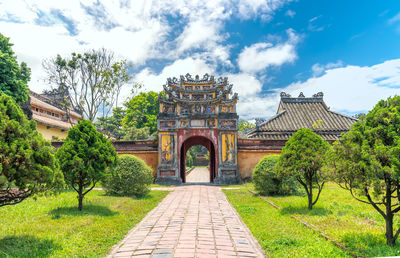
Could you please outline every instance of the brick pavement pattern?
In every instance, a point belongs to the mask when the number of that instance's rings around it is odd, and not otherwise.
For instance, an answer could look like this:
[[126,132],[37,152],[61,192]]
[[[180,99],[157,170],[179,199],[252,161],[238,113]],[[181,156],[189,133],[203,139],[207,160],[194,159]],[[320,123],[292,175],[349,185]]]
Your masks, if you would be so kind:
[[234,257],[265,257],[262,250],[246,226],[240,219],[234,208],[230,205],[220,187],[200,185],[178,186],[133,229],[126,236],[110,253],[108,257]]
[[186,182],[189,183],[197,183],[201,182],[206,183],[210,182],[210,173],[207,167],[195,167],[186,177]]

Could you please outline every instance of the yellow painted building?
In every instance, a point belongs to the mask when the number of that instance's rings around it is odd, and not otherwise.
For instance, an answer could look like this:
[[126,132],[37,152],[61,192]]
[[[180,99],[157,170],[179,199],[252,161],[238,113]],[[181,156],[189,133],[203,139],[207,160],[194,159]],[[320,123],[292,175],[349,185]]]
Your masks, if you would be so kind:
[[30,91],[30,98],[32,114],[32,119],[36,121],[37,125],[37,129],[43,136],[47,140],[61,140],[67,138],[67,132],[72,126],[77,124],[79,119],[83,119],[81,115],[73,111],[69,112],[71,117],[70,121],[67,119],[66,112],[60,108],[55,101],[40,94]]

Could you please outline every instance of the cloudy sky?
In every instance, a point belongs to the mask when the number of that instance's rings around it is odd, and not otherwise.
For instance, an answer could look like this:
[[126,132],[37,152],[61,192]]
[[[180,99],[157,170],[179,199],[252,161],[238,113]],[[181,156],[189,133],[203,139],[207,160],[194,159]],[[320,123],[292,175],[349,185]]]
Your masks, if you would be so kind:
[[49,0],[0,0],[0,33],[10,38],[19,61],[26,61],[32,70],[31,90],[40,91],[49,87],[43,81],[45,74],[41,66],[42,60],[59,54],[66,55],[72,52],[104,47],[113,51],[120,57],[128,60],[133,66],[132,72],[136,81],[144,84],[146,90],[160,91],[167,78],[188,73],[201,75],[205,73],[228,77],[239,97],[238,113],[244,120],[259,117],[268,118],[276,112],[280,92],[285,91],[296,96],[302,91],[307,97],[322,90],[326,102],[333,110],[350,115],[368,111],[378,100],[400,93],[400,3],[396,0],[377,1],[373,0],[337,0],[333,1],[307,0],[157,0],[84,1],[72,0],[67,1]]

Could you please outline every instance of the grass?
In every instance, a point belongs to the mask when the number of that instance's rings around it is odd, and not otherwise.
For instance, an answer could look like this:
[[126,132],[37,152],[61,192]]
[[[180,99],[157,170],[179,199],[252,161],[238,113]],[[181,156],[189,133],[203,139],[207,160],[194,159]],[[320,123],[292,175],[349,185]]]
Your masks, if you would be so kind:
[[236,190],[224,190],[224,193],[240,215],[242,219],[249,228],[264,250],[269,257],[329,257],[348,256],[345,252],[330,242],[319,236],[312,231],[288,216],[283,214],[258,197],[251,194],[244,188]]
[[[310,213],[306,207],[307,200],[305,196],[277,197],[269,197],[273,202],[282,207],[282,213],[291,214],[296,214],[306,221],[319,227],[329,235],[349,248],[358,255],[363,256],[391,256],[400,255],[400,246],[399,239],[396,246],[390,247],[386,245],[385,235],[385,223],[383,217],[370,205],[361,203],[353,198],[349,192],[337,186],[336,184],[330,183],[325,186],[321,194],[320,199]],[[397,215],[394,224],[396,230],[400,224],[399,218]]]
[[226,185],[224,185],[220,186],[223,188],[221,189],[228,188],[239,188],[250,189],[254,189],[254,187],[252,183],[244,183],[240,184]]
[[[321,194],[320,199],[311,212],[307,208],[307,200],[306,196],[284,196],[266,197],[270,200],[282,208],[272,213],[274,218],[284,218],[278,226],[286,229],[286,219],[296,221],[288,216],[295,215],[308,223],[315,225],[326,233],[336,241],[341,243],[358,256],[393,256],[400,255],[400,239],[395,247],[386,246],[384,218],[371,206],[360,202],[354,199],[349,192],[339,187],[335,184],[329,183],[324,188]],[[247,194],[246,187],[251,189],[253,185],[248,185],[237,192],[225,190],[227,194],[234,206],[239,205],[240,200],[232,197],[241,192],[247,201],[241,205],[253,205],[252,202],[259,203],[261,200],[263,209],[270,210],[272,206],[258,197]],[[241,216],[247,216],[248,223],[257,223],[252,220],[258,221],[260,215],[243,214],[238,210]],[[399,216],[396,216],[395,223],[395,231],[400,225],[400,221]],[[283,233],[274,230],[276,239],[281,238]],[[274,253],[267,244],[265,248],[274,255]],[[321,250],[326,247],[320,246],[315,246],[316,249]],[[271,235],[271,232],[258,233],[263,235]],[[261,229],[254,229],[257,231],[264,231]],[[301,225],[298,221],[296,224]],[[264,229],[265,230],[270,231],[270,229]]]
[[171,187],[171,188],[176,186],[174,185],[166,185],[156,184],[152,184],[149,186],[153,189],[154,188],[160,188]]
[[66,191],[56,196],[48,196],[40,197],[36,200],[30,199],[13,206],[5,206],[0,209],[1,214],[0,221],[0,257],[67,257],[74,256],[97,257],[106,255],[114,245],[120,241],[132,227],[136,224],[169,193],[164,191],[151,191],[148,196],[138,199],[127,197],[119,197],[105,196],[103,191],[91,191],[85,197],[82,211],[78,211],[76,193],[72,191]]

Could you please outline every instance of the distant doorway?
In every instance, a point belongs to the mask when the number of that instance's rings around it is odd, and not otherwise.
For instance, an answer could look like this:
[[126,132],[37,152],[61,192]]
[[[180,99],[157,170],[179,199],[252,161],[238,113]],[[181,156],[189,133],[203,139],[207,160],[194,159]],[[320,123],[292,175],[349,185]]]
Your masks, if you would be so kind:
[[196,145],[189,148],[186,153],[186,159],[185,163],[186,167],[186,183],[206,183],[210,182],[209,163],[209,152],[206,147],[200,145]]
[[215,172],[215,150],[213,145],[211,141],[204,137],[196,136],[188,139],[183,143],[181,148],[180,165],[180,172],[183,183],[213,183],[216,173]]

